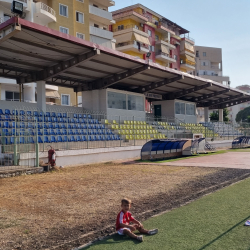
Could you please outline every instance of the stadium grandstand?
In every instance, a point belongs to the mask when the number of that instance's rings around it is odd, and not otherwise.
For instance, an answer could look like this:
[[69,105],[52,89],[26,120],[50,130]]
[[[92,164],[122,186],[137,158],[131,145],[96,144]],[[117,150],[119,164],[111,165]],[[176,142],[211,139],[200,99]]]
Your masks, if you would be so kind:
[[[116,51],[30,22],[17,17],[13,17],[0,25],[0,50],[5,50],[4,55],[0,55],[0,77],[15,79],[20,86],[33,82],[37,82],[37,104],[0,101],[1,136],[2,152],[13,152],[17,153],[34,151],[44,151],[47,145],[52,145],[56,150],[113,148],[124,147],[116,150],[117,154],[139,150],[148,141],[154,139],[179,138],[192,138],[196,133],[208,138],[218,138],[222,136],[226,136],[231,139],[242,134],[239,127],[230,126],[223,121],[222,109],[228,107],[250,101],[250,95],[244,92],[216,82],[169,68]],[[75,107],[53,106],[46,105],[45,88],[46,84],[71,88],[77,93],[82,91],[82,107]],[[208,109],[219,109],[220,123],[208,123]],[[196,107],[205,107],[205,123],[197,124],[196,113]],[[145,100],[150,101],[155,108],[155,114],[145,113]],[[87,153],[79,150],[79,156]],[[122,157],[136,156],[132,154],[124,155]],[[114,159],[114,154],[110,151],[110,157]],[[132,146],[138,146],[136,150]]]

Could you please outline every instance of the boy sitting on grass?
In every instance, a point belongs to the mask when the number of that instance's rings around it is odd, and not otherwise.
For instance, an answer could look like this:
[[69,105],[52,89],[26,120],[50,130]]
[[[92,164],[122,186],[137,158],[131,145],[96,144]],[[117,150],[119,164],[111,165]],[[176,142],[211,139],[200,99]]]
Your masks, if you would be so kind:
[[121,204],[122,209],[120,213],[118,214],[116,222],[116,231],[117,231],[119,235],[127,235],[142,242],[143,241],[143,237],[142,235],[136,236],[133,232],[137,230],[141,233],[151,235],[157,234],[158,233],[158,229],[148,230],[144,229],[142,224],[138,221],[132,217],[131,213],[129,211],[131,207],[131,200],[130,200],[126,198],[122,199]]

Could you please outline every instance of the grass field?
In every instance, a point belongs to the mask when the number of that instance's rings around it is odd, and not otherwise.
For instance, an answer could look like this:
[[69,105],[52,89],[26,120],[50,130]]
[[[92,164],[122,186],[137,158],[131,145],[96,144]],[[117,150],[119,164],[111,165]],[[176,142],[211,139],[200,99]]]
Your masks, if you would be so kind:
[[140,250],[164,249],[173,250],[233,250],[245,250],[250,249],[250,227],[245,227],[244,223],[250,216],[250,178],[245,180],[212,194],[206,196],[185,206],[159,216],[150,219],[144,222],[145,228],[159,228],[159,234],[152,236],[144,236],[144,243],[139,243],[124,236],[119,236],[116,234],[106,240],[98,242],[94,245],[90,246],[84,249],[97,250],[121,250],[125,249]]

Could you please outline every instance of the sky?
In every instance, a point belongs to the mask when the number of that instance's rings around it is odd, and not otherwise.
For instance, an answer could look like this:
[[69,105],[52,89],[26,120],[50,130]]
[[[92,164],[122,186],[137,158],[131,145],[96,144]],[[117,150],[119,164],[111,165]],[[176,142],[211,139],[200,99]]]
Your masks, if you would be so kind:
[[204,46],[222,48],[223,60],[223,76],[230,76],[231,86],[234,87],[241,85],[250,84],[250,78],[247,73],[250,73],[250,0],[167,0],[115,0],[116,5],[108,10],[113,11],[134,4],[140,3],[145,6],[176,23],[182,27],[190,31],[190,37],[195,38],[195,44],[199,46]]

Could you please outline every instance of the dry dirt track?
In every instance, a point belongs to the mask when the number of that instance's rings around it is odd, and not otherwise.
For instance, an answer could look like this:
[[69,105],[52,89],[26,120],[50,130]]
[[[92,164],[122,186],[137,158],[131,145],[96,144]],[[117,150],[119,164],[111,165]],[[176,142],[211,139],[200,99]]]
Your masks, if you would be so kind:
[[[133,200],[132,212],[141,220],[160,212],[178,206],[207,192],[221,188],[217,184],[228,182],[225,185],[250,175],[250,170],[243,170],[189,167],[182,167],[158,165],[129,165],[108,163],[104,164],[84,166],[66,169],[60,172],[29,176],[25,176],[8,179],[0,179],[0,249],[8,250],[13,249],[53,249],[52,246],[61,246],[56,249],[67,250],[101,236],[115,231],[112,227],[102,230],[109,225],[114,225],[116,216],[120,208],[120,199],[127,196]],[[78,240],[83,235],[96,230],[100,232]],[[68,241],[73,242],[64,245]]]

